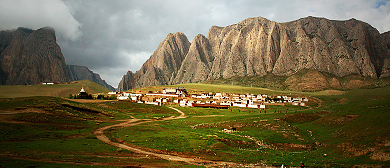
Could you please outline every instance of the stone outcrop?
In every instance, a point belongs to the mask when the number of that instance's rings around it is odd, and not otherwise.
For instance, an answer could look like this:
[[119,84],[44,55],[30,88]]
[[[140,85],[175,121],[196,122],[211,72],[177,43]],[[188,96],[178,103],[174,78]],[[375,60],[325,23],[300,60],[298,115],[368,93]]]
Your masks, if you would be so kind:
[[72,81],[85,80],[89,80],[94,82],[105,87],[106,88],[112,91],[115,91],[116,89],[110,85],[106,83],[106,81],[101,79],[100,75],[95,73],[92,71],[87,68],[89,67],[74,65],[66,65],[68,75],[70,80]]
[[[190,43],[187,38],[183,33],[179,33],[172,34],[168,34],[164,40],[160,43],[158,48],[153,54],[143,65],[139,71],[134,74],[134,80],[127,80],[128,83],[121,81],[119,87],[118,85],[118,90],[122,91],[128,88],[142,87],[146,86],[157,85],[164,85],[171,84],[180,68],[183,61],[188,52],[190,45]],[[128,72],[122,79],[129,79],[130,76],[126,76],[129,74],[133,74]]]
[[[380,76],[381,78],[388,77],[390,76],[390,57],[385,57],[383,61],[383,67],[381,71],[381,76]],[[390,31],[389,31],[387,32],[386,32],[382,34],[381,35],[382,39],[384,40],[384,44],[387,46],[387,50],[390,50]]]
[[66,82],[69,80],[67,74],[65,60],[59,46],[56,42],[56,38],[54,28],[47,27],[36,30],[33,30],[25,28],[19,28],[15,30],[7,31],[0,31],[0,83],[3,85],[22,85],[37,84],[43,82]]
[[[236,76],[263,76],[270,73],[280,76],[290,76],[302,70],[311,69],[341,77],[355,74],[376,79],[390,76],[390,32],[381,34],[369,24],[353,19],[342,21],[329,20],[324,18],[307,17],[295,21],[284,23],[279,23],[260,17],[256,18],[249,18],[237,24],[225,27],[214,26],[210,28],[207,38],[201,35],[196,36],[190,47],[185,47],[175,50],[177,45],[166,45],[176,41],[172,34],[168,35],[151,57],[135,75],[134,87],[140,87],[152,85],[158,85],[173,84],[230,78]],[[318,84],[322,89],[331,86],[339,87],[338,81],[334,80],[329,84],[324,85]],[[179,33],[181,38],[186,39],[183,34]],[[186,46],[191,45],[186,42]],[[291,80],[286,82],[291,84]],[[312,78],[303,78],[309,80]]]
[[389,56],[389,51],[386,45],[382,44],[383,39],[378,31],[366,23],[353,19],[346,21],[334,21],[322,18],[307,17],[299,20],[287,23],[278,23],[262,18],[250,18],[239,23],[225,28],[217,28],[213,27],[210,31],[208,38],[214,41],[214,51],[216,58],[209,79],[226,78],[237,75],[239,76],[264,75],[269,71],[277,75],[288,76],[293,74],[302,69],[316,69],[322,72],[326,72],[340,76],[345,76],[351,74],[358,74],[375,78],[380,77],[382,73],[384,59]]
[[117,91],[121,92],[133,89],[135,81],[134,83],[134,81],[135,77],[134,79],[134,73],[132,71],[128,71],[123,77],[118,86],[118,87]]
[[182,65],[172,83],[176,84],[181,83],[192,83],[201,82],[206,80],[211,70],[213,64],[214,58],[211,52],[211,46],[208,40],[205,36],[198,34],[194,39],[185,58],[182,63]]

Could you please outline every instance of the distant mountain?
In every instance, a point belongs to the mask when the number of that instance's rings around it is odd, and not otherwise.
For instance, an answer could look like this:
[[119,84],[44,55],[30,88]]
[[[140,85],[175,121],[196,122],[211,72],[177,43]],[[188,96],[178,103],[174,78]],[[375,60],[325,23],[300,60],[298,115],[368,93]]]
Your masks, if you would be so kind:
[[92,81],[98,84],[103,86],[109,90],[111,91],[115,91],[116,89],[110,85],[106,83],[106,81],[101,79],[99,74],[97,74],[90,70],[88,68],[84,66],[72,65],[66,65],[67,70],[69,78],[71,81],[88,80]]
[[[183,33],[170,34],[163,40],[155,52],[136,73],[132,75],[134,80],[129,80],[130,76],[126,78],[129,83],[122,82],[118,89],[156,85],[161,85],[200,82],[207,80],[227,79],[232,77],[263,76],[270,74],[287,77],[306,69],[312,69],[321,73],[328,73],[340,77],[355,75],[376,79],[390,76],[390,33],[380,33],[367,23],[354,19],[343,21],[338,21],[322,18],[308,17],[285,23],[279,23],[261,17],[249,18],[237,24],[225,27],[214,26],[210,28],[207,38],[202,35],[196,36],[191,44]],[[332,79],[332,81],[318,80],[324,82],[331,82],[323,85],[319,85],[322,90],[338,82]],[[297,80],[290,78],[284,82],[295,86],[294,82],[307,82],[307,80]],[[314,71],[302,71],[310,72],[312,76]]]
[[15,30],[0,31],[0,84],[5,85],[22,85],[37,84],[43,82],[66,82],[69,80],[67,75],[65,61],[60,48],[56,42],[56,38],[54,29],[49,27],[45,27],[37,30],[33,30],[21,27]]
[[118,87],[117,91],[122,92],[128,90],[133,89],[134,85],[134,79],[135,81],[134,73],[132,71],[128,71],[123,77],[118,86]]

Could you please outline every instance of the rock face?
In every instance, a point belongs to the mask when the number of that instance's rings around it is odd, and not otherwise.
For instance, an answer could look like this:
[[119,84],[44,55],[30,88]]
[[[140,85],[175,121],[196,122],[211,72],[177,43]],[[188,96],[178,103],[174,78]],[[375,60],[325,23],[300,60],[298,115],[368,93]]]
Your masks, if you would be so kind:
[[122,92],[128,90],[133,89],[135,81],[134,83],[134,73],[132,71],[128,71],[123,77],[118,86],[118,87],[117,91]]
[[106,81],[101,79],[100,75],[95,73],[84,66],[72,65],[66,65],[67,72],[70,80],[72,81],[85,80],[90,80],[98,84],[103,86],[108,89],[112,91],[115,91],[116,89],[110,85],[106,83]]
[[155,85],[166,85],[172,83],[177,73],[180,68],[183,61],[188,52],[190,45],[190,43],[187,38],[183,33],[177,33],[173,34],[168,34],[164,40],[160,44],[157,50],[153,54],[143,65],[140,70],[135,73],[129,72],[123,77],[118,87],[118,91],[122,91],[133,88],[138,87],[148,86]]
[[37,84],[43,82],[66,82],[69,80],[67,75],[65,61],[60,48],[56,42],[56,38],[54,28],[46,27],[37,30],[33,30],[25,28],[20,28],[10,31],[0,31],[0,83],[3,85],[16,85]]
[[322,18],[307,17],[299,20],[287,23],[278,23],[262,18],[251,18],[237,24],[222,29],[213,27],[211,29],[208,37],[213,44],[216,57],[209,79],[226,78],[237,75],[241,76],[248,75],[264,75],[269,71],[276,75],[288,76],[293,74],[302,69],[315,69],[322,72],[326,72],[340,76],[345,76],[351,74],[358,74],[375,78],[380,77],[382,73],[384,59],[389,56],[389,49],[382,43],[383,39],[378,31],[366,23],[353,19],[346,21],[333,21]]
[[182,63],[182,65],[172,83],[192,83],[201,82],[206,80],[211,70],[214,61],[214,57],[211,51],[212,46],[210,44],[208,40],[205,36],[198,34],[194,39],[185,58]]
[[[380,78],[381,77],[389,77],[390,75],[390,57],[385,57],[384,59],[383,66],[381,74]],[[382,34],[381,33],[382,38],[384,41],[385,45],[386,45],[388,50],[390,50],[390,31],[389,31],[387,32],[386,32]]]
[[[158,56],[161,51],[175,51],[174,45],[166,45],[172,35],[168,35],[153,55],[135,75],[134,87],[139,87],[151,85],[160,85],[193,82],[198,82],[223,78],[230,78],[236,76],[263,76],[270,73],[280,76],[290,76],[303,69],[312,69],[341,77],[354,74],[358,74],[365,77],[378,78],[390,76],[390,32],[381,34],[369,24],[353,19],[345,21],[336,21],[323,18],[308,17],[286,23],[279,23],[259,17],[257,18],[249,18],[237,24],[225,27],[212,26],[209,31],[207,38],[201,35],[196,36],[189,48],[183,47],[177,52],[165,52],[169,57]],[[338,86],[337,81],[333,81],[331,85]],[[317,85],[324,89],[328,85]],[[181,38],[186,39],[183,34],[179,33]],[[309,80],[315,78],[303,78]]]

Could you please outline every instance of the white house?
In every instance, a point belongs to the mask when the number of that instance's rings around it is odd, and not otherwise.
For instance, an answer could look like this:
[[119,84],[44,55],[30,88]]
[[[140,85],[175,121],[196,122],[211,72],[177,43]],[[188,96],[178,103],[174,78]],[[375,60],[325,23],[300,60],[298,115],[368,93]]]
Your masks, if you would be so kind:
[[117,96],[117,100],[129,100],[129,97],[127,96],[125,96],[121,94],[122,95]]
[[116,95],[118,93],[116,92],[108,92],[108,95]]

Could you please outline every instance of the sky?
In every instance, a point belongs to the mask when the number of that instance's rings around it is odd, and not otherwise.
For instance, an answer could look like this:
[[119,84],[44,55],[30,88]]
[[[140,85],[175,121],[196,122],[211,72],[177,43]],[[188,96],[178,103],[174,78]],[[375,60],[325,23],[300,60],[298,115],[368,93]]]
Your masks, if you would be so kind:
[[7,30],[22,27],[37,29],[48,26],[52,27],[56,30],[57,42],[61,48],[67,64],[86,66],[91,70],[98,74],[110,85],[117,87],[123,75],[129,70],[136,72],[153,53],[157,48],[160,42],[170,33],[183,32],[191,43],[196,34],[207,35],[210,28],[214,25],[223,27],[234,24],[251,17],[263,17],[278,22],[287,22],[308,16],[323,17],[333,20],[346,20],[354,18],[370,24],[382,33],[390,30],[390,0],[0,0],[0,30]]

